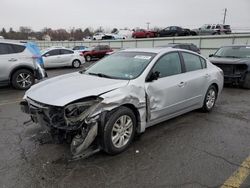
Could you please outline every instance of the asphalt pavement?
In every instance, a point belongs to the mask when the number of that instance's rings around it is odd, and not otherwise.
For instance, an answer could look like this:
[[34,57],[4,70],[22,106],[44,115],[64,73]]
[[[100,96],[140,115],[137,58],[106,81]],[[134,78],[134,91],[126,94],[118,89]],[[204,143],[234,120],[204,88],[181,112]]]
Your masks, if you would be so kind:
[[[18,104],[24,95],[24,91],[18,91],[8,87],[1,87],[0,92],[0,186],[5,188],[14,187],[33,187],[37,188],[44,187],[87,187],[91,188],[98,187],[168,187],[181,188],[220,187],[232,177],[237,179],[236,173],[242,168],[245,176],[241,183],[241,187],[250,187],[250,164],[246,160],[250,154],[250,90],[228,87],[224,89],[212,113],[202,113],[197,110],[165,122],[147,129],[145,133],[138,137],[126,152],[113,156],[100,152],[87,159],[70,162],[65,161],[65,156],[69,151],[69,145],[58,145],[50,142],[46,133],[42,128],[33,123],[23,123],[29,120],[29,117],[21,112]],[[76,71],[76,69],[64,68],[60,69],[52,69],[48,71],[49,77]]]

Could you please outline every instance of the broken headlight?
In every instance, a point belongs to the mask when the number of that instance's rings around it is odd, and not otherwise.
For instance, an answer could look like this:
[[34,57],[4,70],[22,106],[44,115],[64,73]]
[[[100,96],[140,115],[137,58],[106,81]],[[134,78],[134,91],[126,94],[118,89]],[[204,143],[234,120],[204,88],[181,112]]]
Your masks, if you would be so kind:
[[67,122],[72,123],[82,122],[84,119],[94,112],[99,105],[102,100],[101,98],[98,98],[94,99],[89,99],[91,100],[77,102],[67,105],[64,110],[65,120],[66,118]]

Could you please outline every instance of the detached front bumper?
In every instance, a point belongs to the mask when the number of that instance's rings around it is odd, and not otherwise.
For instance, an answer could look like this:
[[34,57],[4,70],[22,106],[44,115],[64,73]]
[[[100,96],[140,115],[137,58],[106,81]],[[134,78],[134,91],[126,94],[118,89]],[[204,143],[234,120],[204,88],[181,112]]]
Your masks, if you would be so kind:
[[70,139],[71,145],[70,143],[70,148],[72,156],[71,160],[75,160],[87,157],[99,151],[101,149],[97,143],[98,125],[98,120],[99,116],[92,118],[88,121],[84,120],[83,122],[73,125],[67,125],[62,109],[58,108],[59,107],[47,106],[42,104],[31,100],[22,100],[20,104],[21,111],[27,114],[29,114],[33,122],[37,123],[46,129],[50,130],[52,138],[56,136],[55,140],[64,140],[68,142]]
[[45,69],[44,69],[40,66],[38,66],[37,69],[34,70],[34,74],[35,78],[39,80],[43,80],[44,78],[48,77],[47,73],[46,73]]

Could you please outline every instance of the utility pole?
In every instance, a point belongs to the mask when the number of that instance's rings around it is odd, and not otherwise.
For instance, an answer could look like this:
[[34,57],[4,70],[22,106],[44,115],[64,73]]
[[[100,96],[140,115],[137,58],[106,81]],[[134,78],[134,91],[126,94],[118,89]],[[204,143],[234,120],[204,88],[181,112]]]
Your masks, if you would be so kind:
[[223,24],[225,24],[227,11],[227,7],[226,9],[225,7],[224,12]]
[[145,23],[147,24],[147,30],[149,30],[149,28],[150,22]]

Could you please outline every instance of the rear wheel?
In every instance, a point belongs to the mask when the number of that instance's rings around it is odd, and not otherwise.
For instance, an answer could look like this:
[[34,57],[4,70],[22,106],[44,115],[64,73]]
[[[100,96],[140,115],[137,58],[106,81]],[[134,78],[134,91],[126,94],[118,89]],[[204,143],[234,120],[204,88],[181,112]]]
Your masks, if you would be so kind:
[[243,88],[250,89],[250,73],[248,73],[245,78],[244,82],[242,86]]
[[126,150],[132,142],[135,135],[136,125],[136,118],[132,110],[126,107],[120,107],[110,115],[110,117],[106,123],[104,129],[102,137],[103,147],[104,151],[110,154],[117,154],[122,152]]
[[74,60],[72,63],[72,67],[75,68],[79,68],[81,66],[81,62],[78,60]]
[[35,80],[33,73],[29,70],[25,69],[21,69],[14,72],[14,74],[12,76],[11,81],[12,85],[14,88],[23,90],[28,89],[34,84]]
[[208,89],[206,93],[205,98],[203,104],[202,111],[206,112],[210,112],[213,108],[215,104],[217,97],[218,92],[215,86],[213,85],[211,85]]

